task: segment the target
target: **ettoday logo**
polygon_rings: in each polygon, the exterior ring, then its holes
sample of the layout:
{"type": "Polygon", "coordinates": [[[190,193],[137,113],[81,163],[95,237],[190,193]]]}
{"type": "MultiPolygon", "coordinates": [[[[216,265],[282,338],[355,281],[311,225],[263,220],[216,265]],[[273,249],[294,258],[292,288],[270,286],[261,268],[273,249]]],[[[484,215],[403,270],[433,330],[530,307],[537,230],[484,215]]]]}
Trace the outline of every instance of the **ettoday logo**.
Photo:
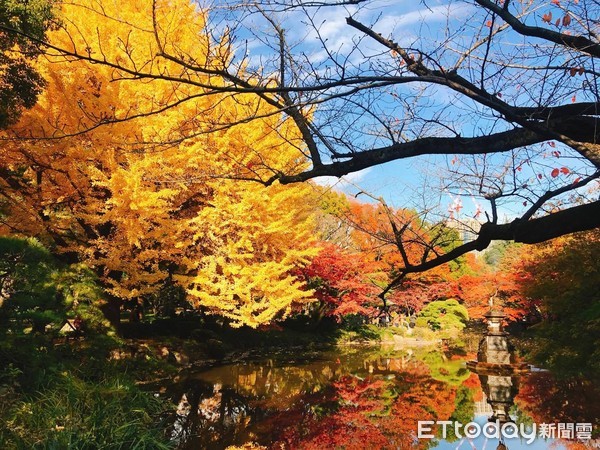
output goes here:
{"type": "Polygon", "coordinates": [[[499,439],[522,438],[526,440],[527,444],[531,444],[537,436],[537,428],[535,424],[528,427],[523,424],[518,425],[511,422],[500,424],[500,421],[491,422],[481,425],[475,422],[470,422],[466,424],[450,421],[419,421],[417,437],[420,439],[432,439],[436,437],[432,432],[435,425],[441,427],[441,438],[445,440],[453,429],[453,435],[460,439],[464,437],[470,439],[474,439],[482,435],[491,439],[499,439]]]}
{"type": "Polygon", "coordinates": [[[487,438],[503,440],[517,438],[524,439],[527,444],[532,444],[537,437],[546,439],[550,438],[587,440],[591,440],[592,428],[592,423],[569,423],[549,424],[545,423],[540,425],[534,424],[529,425],[507,422],[502,424],[498,421],[485,423],[483,426],[475,422],[463,423],[451,421],[418,421],[417,438],[422,439],[432,439],[436,437],[447,438],[450,432],[458,438],[474,439],[482,435],[487,438]],[[433,434],[435,426],[441,427],[441,436],[433,434]]]}

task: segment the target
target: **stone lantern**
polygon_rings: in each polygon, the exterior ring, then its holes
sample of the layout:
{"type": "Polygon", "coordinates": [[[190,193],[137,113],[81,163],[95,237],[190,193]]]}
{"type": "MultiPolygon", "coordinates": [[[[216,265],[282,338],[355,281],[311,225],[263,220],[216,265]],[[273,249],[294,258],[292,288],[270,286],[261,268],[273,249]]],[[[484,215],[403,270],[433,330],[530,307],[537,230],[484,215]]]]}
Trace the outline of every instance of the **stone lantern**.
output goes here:
{"type": "Polygon", "coordinates": [[[490,310],[484,316],[487,320],[487,332],[485,336],[480,342],[478,352],[478,361],[493,364],[510,364],[514,363],[513,350],[512,346],[510,346],[507,333],[503,331],[502,323],[506,315],[501,311],[493,308],[491,304],[490,310]]]}
{"type": "Polygon", "coordinates": [[[484,316],[487,321],[487,335],[497,335],[502,336],[506,335],[502,328],[502,320],[506,317],[504,313],[496,309],[491,308],[484,316]]]}
{"type": "Polygon", "coordinates": [[[503,321],[506,316],[502,311],[494,307],[492,298],[490,298],[490,310],[484,316],[487,321],[487,332],[479,344],[477,361],[469,361],[466,366],[478,375],[488,403],[491,407],[493,412],[489,420],[503,423],[511,421],[509,414],[509,409],[513,405],[515,396],[518,392],[518,374],[529,372],[529,365],[515,362],[514,349],[510,343],[507,334],[503,329],[503,321]]]}

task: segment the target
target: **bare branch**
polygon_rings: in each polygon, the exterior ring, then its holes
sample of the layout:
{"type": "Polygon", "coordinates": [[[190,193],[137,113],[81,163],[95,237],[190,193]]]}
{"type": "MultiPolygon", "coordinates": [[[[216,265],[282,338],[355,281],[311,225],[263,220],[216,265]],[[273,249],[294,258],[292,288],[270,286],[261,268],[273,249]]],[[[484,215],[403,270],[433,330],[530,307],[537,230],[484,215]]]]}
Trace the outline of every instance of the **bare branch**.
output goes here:
{"type": "Polygon", "coordinates": [[[490,0],[475,0],[476,3],[496,14],[509,24],[515,31],[525,36],[537,37],[576,50],[589,54],[595,57],[600,57],[600,45],[583,36],[575,36],[570,34],[560,33],[550,29],[525,25],[509,12],[508,8],[504,8],[490,0]]]}

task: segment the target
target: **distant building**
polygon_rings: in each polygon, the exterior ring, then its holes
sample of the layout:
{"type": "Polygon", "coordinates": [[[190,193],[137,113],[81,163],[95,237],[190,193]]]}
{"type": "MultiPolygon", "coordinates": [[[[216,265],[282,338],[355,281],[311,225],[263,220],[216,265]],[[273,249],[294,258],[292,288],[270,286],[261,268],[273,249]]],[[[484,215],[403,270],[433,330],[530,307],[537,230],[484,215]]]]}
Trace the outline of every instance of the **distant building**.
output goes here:
{"type": "Polygon", "coordinates": [[[475,240],[480,229],[482,224],[476,219],[467,217],[458,219],[453,218],[448,220],[445,225],[458,231],[461,243],[469,242],[475,240]]]}

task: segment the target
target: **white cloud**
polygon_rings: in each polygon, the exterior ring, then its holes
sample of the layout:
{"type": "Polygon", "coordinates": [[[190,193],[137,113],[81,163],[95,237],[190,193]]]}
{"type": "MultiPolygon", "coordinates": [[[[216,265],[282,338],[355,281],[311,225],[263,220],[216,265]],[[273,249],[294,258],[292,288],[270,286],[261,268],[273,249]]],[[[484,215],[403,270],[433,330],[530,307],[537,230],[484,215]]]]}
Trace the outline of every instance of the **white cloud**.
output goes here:
{"type": "Polygon", "coordinates": [[[378,32],[385,36],[393,34],[400,31],[405,32],[405,29],[410,28],[416,25],[444,22],[450,19],[455,19],[463,17],[469,13],[472,9],[470,5],[450,3],[452,4],[435,6],[430,8],[423,8],[405,13],[384,16],[380,21],[378,21],[376,27],[378,32]]]}
{"type": "MultiPolygon", "coordinates": [[[[285,27],[290,34],[291,41],[300,42],[304,52],[310,55],[311,61],[316,62],[324,61],[328,56],[317,37],[326,40],[327,47],[330,51],[348,54],[354,49],[359,38],[365,35],[346,24],[346,17],[352,16],[362,23],[369,25],[374,23],[373,29],[384,36],[390,36],[402,46],[411,45],[417,37],[421,35],[423,26],[432,26],[433,29],[440,29],[434,25],[466,17],[473,9],[470,5],[462,3],[451,3],[413,10],[408,10],[409,2],[398,2],[401,4],[392,4],[370,9],[322,8],[313,19],[315,26],[319,28],[319,34],[306,23],[306,18],[297,13],[287,18],[285,27]],[[376,16],[383,13],[381,19],[376,16]]],[[[360,45],[362,54],[378,54],[382,50],[380,45],[369,39],[363,39],[360,45]]],[[[355,57],[362,58],[359,51],[355,57]]],[[[432,29],[432,38],[436,36],[432,29]]]]}
{"type": "Polygon", "coordinates": [[[351,173],[344,176],[340,178],[331,176],[317,177],[312,180],[319,185],[333,188],[333,189],[341,191],[350,186],[356,184],[365,179],[365,177],[372,171],[371,167],[360,171],[351,173]]]}

